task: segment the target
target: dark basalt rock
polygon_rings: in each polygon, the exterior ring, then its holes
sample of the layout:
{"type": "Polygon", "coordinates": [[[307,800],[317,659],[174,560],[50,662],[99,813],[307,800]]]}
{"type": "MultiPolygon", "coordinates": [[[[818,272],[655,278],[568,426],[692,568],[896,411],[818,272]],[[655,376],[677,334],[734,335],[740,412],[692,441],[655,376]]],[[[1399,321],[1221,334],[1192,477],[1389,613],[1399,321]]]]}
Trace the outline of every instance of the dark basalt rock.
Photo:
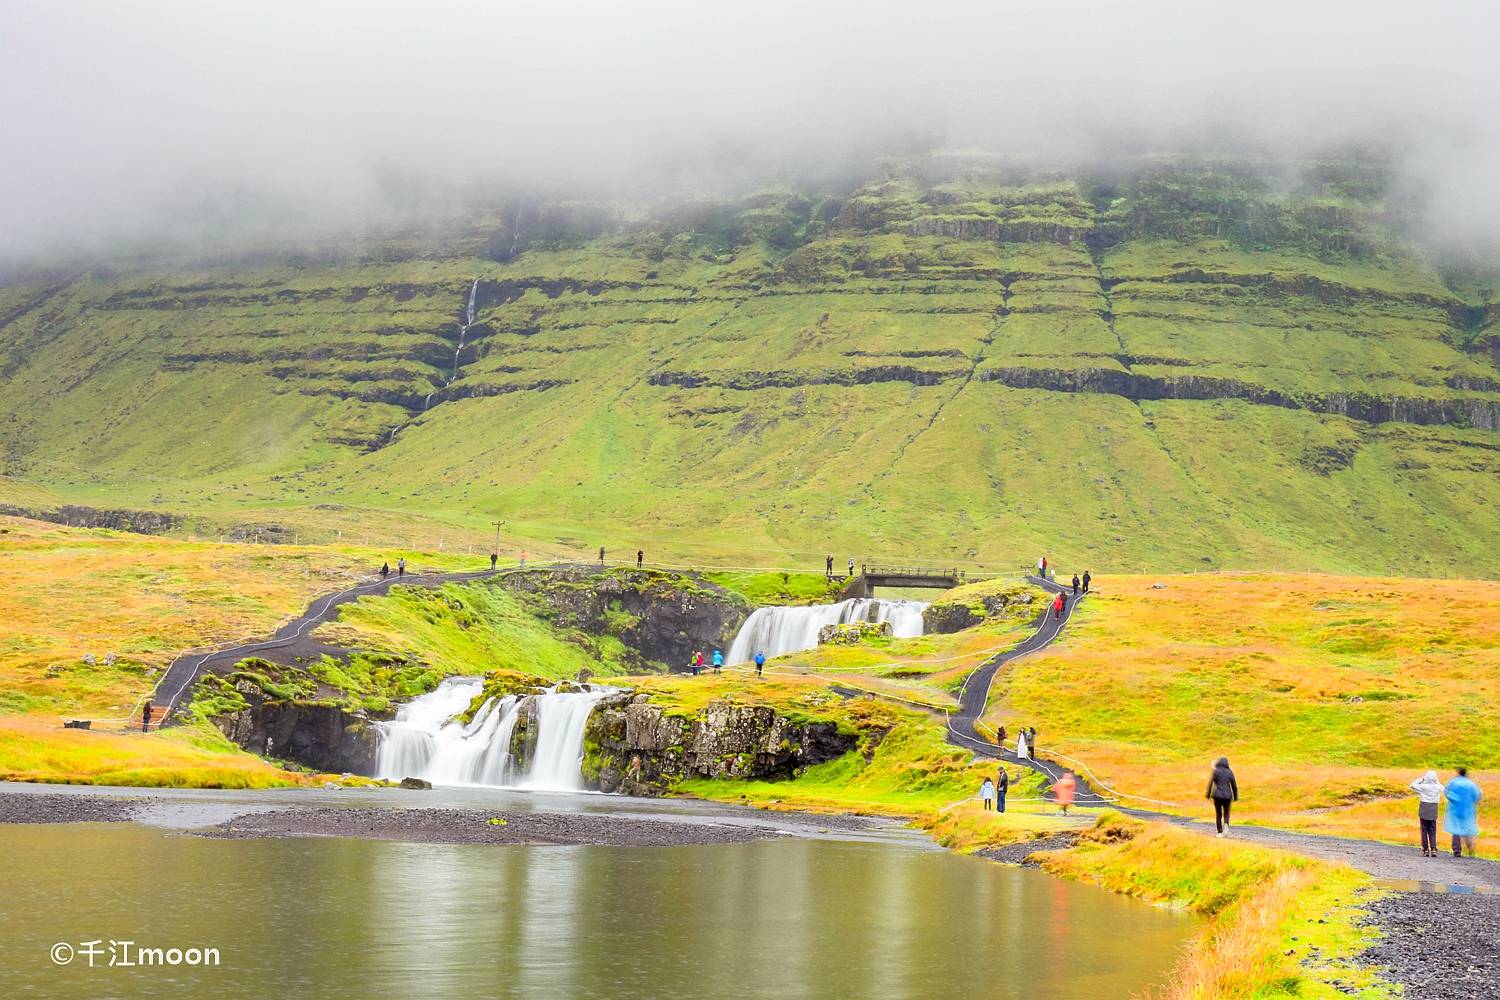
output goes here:
{"type": "Polygon", "coordinates": [[[241,682],[237,687],[247,704],[247,708],[213,718],[214,724],[234,743],[259,755],[287,760],[324,772],[374,775],[380,737],[369,716],[322,703],[270,699],[254,684],[241,682]]]}
{"type": "Polygon", "coordinates": [[[659,795],[677,781],[689,778],[791,779],[807,767],[838,758],[856,748],[859,736],[825,720],[792,718],[766,706],[746,706],[717,700],[693,715],[670,712],[651,702],[646,695],[626,692],[601,702],[590,716],[585,732],[584,779],[599,790],[645,796],[659,795]]]}

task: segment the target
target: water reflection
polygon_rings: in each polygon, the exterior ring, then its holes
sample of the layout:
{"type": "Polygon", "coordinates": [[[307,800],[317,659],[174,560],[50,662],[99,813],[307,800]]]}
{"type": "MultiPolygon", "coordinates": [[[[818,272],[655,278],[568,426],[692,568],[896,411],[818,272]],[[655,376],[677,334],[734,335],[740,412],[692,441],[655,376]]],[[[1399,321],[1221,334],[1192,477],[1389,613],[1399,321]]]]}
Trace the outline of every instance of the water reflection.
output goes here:
{"type": "Polygon", "coordinates": [[[909,996],[1058,997],[1127,996],[1160,979],[1192,926],[1189,919],[1093,889],[946,853],[887,845],[790,839],[732,846],[629,850],[397,844],[354,840],[214,841],[135,827],[0,827],[0,981],[6,996],[167,996],[366,995],[458,997],[716,997],[909,996]],[[222,950],[223,968],[158,971],[53,967],[46,954],[52,942],[118,937],[161,946],[215,945],[222,950]]]}

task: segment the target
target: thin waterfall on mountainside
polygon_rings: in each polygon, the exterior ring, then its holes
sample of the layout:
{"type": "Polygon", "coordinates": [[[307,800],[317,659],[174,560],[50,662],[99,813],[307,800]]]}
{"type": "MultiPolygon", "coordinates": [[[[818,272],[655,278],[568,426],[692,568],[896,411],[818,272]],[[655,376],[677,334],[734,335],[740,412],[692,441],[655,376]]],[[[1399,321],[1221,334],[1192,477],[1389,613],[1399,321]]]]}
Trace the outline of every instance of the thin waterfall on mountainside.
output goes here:
{"type": "Polygon", "coordinates": [[[920,636],[923,632],[922,611],[929,605],[916,601],[855,598],[828,605],[764,607],[753,612],[736,635],[726,660],[731,663],[750,661],[758,650],[769,658],[816,647],[821,626],[862,621],[890,622],[893,636],[905,638],[920,636]]]}
{"type": "Polygon", "coordinates": [[[467,724],[457,719],[483,690],[483,682],[476,678],[451,678],[443,681],[438,688],[399,707],[395,720],[380,724],[380,743],[376,767],[376,776],[392,780],[415,776],[439,785],[477,785],[565,791],[582,789],[583,733],[593,707],[615,689],[594,687],[590,690],[506,696],[486,699],[467,724]],[[524,720],[527,724],[526,748],[512,748],[517,727],[524,720]]]}

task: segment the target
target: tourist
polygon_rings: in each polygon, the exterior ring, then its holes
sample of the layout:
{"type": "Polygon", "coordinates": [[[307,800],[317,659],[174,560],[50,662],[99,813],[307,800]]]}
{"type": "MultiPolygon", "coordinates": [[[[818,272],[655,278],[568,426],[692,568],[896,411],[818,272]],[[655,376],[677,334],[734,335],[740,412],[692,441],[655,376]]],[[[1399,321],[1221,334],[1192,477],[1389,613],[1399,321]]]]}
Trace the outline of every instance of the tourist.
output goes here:
{"type": "Polygon", "coordinates": [[[492,552],[490,555],[491,568],[492,572],[496,569],[498,560],[498,553],[492,552]]]}
{"type": "Polygon", "coordinates": [[[695,650],[690,657],[690,671],[693,676],[698,676],[701,665],[701,653],[695,650]]]}
{"type": "Polygon", "coordinates": [[[1029,744],[1026,730],[1024,727],[1018,732],[1016,748],[1016,755],[1018,760],[1025,760],[1030,759],[1029,744]]]}
{"type": "Polygon", "coordinates": [[[848,561],[848,574],[849,578],[853,578],[854,574],[854,561],[851,557],[848,561]]]}
{"type": "Polygon", "coordinates": [[[1447,784],[1445,795],[1448,804],[1445,826],[1452,838],[1451,845],[1455,857],[1461,857],[1466,847],[1468,856],[1473,857],[1475,853],[1475,842],[1479,833],[1477,822],[1477,804],[1482,798],[1482,793],[1478,785],[1467,777],[1467,767],[1458,767],[1456,776],[1447,784]]]}
{"type": "Polygon", "coordinates": [[[724,661],[724,657],[722,651],[716,648],[713,652],[712,657],[713,672],[716,674],[722,673],[722,668],[724,661]]]}
{"type": "Polygon", "coordinates": [[[1000,766],[997,770],[996,789],[996,806],[997,812],[1003,814],[1006,810],[1006,799],[1009,783],[1008,772],[1000,766]]]}
{"type": "Polygon", "coordinates": [[[380,575],[382,579],[388,578],[390,571],[390,567],[388,561],[385,561],[380,570],[380,575]]]}
{"type": "Polygon", "coordinates": [[[404,577],[406,566],[406,560],[402,557],[398,559],[398,577],[404,577]]]}
{"type": "Polygon", "coordinates": [[[826,577],[831,579],[833,575],[833,564],[834,558],[831,554],[826,557],[826,577]]]}
{"type": "Polygon", "coordinates": [[[1037,730],[1033,725],[1027,732],[1027,741],[1028,749],[1033,760],[1036,759],[1036,755],[1038,746],[1037,739],[1037,730]]]}
{"type": "Polygon", "coordinates": [[[996,741],[999,746],[1003,747],[1008,735],[1007,728],[1003,725],[1001,725],[996,732],[996,741]]]}
{"type": "Polygon", "coordinates": [[[526,564],[527,554],[525,551],[522,551],[519,556],[519,568],[524,569],[526,564]]]}
{"type": "Polygon", "coordinates": [[[1437,857],[1437,841],[1436,824],[1445,787],[1438,779],[1435,771],[1429,770],[1424,776],[1412,782],[1410,786],[1419,796],[1419,830],[1423,857],[1437,857]]]}
{"type": "Polygon", "coordinates": [[[766,658],[763,651],[756,651],[754,658],[756,676],[760,678],[763,674],[763,670],[766,658]]]}
{"type": "Polygon", "coordinates": [[[637,566],[638,570],[642,569],[644,556],[643,550],[638,549],[637,556],[637,566]]]}
{"type": "Polygon", "coordinates": [[[995,794],[995,786],[991,780],[987,777],[982,780],[979,793],[982,803],[982,809],[985,811],[992,811],[995,794]]]}
{"type": "Polygon", "coordinates": [[[152,704],[148,701],[144,706],[142,714],[142,733],[148,732],[152,718],[152,704]]]}
{"type": "Polygon", "coordinates": [[[1081,582],[1079,576],[1075,573],[1072,578],[1072,591],[1074,596],[1077,597],[1080,593],[1081,582]]]}
{"type": "Polygon", "coordinates": [[[1066,815],[1075,798],[1077,786],[1077,782],[1072,772],[1065,772],[1055,783],[1053,789],[1054,799],[1062,814],[1066,815]]]}
{"type": "Polygon", "coordinates": [[[1063,593],[1059,592],[1056,596],[1052,604],[1054,618],[1058,620],[1062,619],[1066,603],[1065,597],[1063,593]]]}
{"type": "Polygon", "coordinates": [[[605,562],[605,549],[602,545],[599,549],[598,556],[600,565],[603,566],[605,562]]]}
{"type": "Polygon", "coordinates": [[[1215,763],[1205,797],[1212,799],[1215,811],[1216,836],[1221,837],[1225,836],[1230,826],[1231,803],[1238,800],[1237,781],[1226,757],[1220,757],[1215,763]]]}
{"type": "Polygon", "coordinates": [[[1086,570],[1082,578],[1082,592],[1085,594],[1089,593],[1091,578],[1090,572],[1086,570]]]}
{"type": "Polygon", "coordinates": [[[1046,566],[1046,561],[1045,557],[1040,557],[1037,562],[1037,568],[1038,576],[1045,578],[1046,566]]]}

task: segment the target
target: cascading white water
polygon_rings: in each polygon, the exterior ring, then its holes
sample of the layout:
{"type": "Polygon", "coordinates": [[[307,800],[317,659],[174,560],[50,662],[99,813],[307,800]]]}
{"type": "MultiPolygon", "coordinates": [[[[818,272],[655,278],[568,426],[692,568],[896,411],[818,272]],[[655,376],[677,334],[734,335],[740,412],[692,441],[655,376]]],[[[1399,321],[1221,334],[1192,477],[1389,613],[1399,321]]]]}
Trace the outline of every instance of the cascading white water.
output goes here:
{"type": "Polygon", "coordinates": [[[924,602],[857,598],[828,605],[766,607],[754,611],[738,632],[731,646],[727,660],[731,663],[748,662],[758,650],[769,658],[815,647],[822,625],[866,621],[883,621],[891,623],[893,636],[907,638],[923,635],[922,611],[929,605],[924,602]]]}
{"type": "Polygon", "coordinates": [[[584,729],[593,706],[615,690],[597,687],[589,691],[492,698],[484,702],[467,725],[453,718],[464,712],[484,687],[478,678],[451,678],[443,681],[438,688],[399,707],[395,720],[380,725],[381,738],[376,767],[376,776],[392,780],[417,776],[438,785],[480,785],[552,790],[580,790],[584,729]],[[512,738],[523,713],[533,713],[535,751],[529,755],[531,766],[523,773],[510,753],[512,738]]]}

